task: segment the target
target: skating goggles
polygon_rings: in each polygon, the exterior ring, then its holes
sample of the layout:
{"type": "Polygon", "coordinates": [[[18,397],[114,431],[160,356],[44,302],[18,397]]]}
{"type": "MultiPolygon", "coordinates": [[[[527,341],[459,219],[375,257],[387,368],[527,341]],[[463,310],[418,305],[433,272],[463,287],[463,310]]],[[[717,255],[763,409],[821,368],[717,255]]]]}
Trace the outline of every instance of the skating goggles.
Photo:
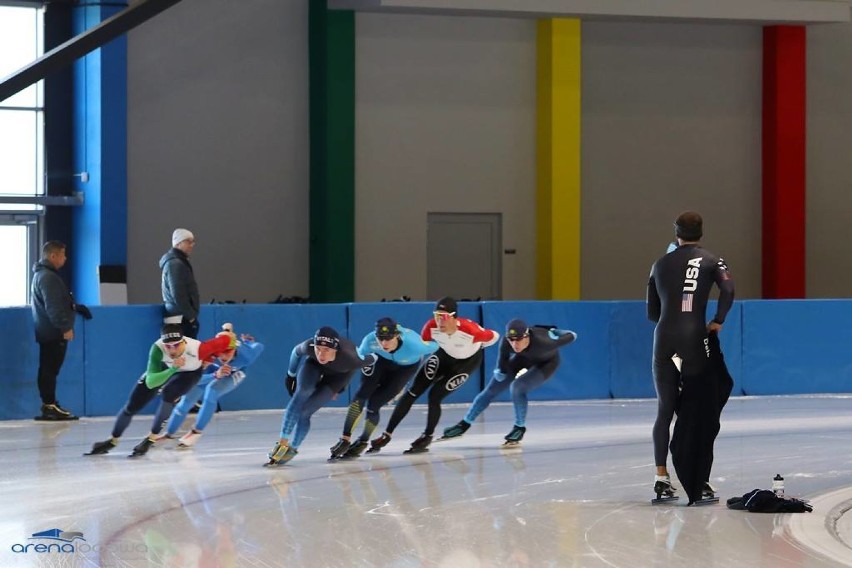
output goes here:
{"type": "Polygon", "coordinates": [[[448,312],[436,311],[432,313],[434,318],[437,322],[447,321],[455,317],[456,312],[448,312]]]}
{"type": "Polygon", "coordinates": [[[525,334],[521,335],[517,335],[510,337],[506,337],[506,340],[510,342],[518,342],[524,339],[529,337],[529,334],[525,334]]]}
{"type": "Polygon", "coordinates": [[[176,342],[164,343],[163,342],[164,347],[168,350],[172,350],[176,349],[180,346],[181,346],[184,341],[185,340],[181,339],[176,342]]]}

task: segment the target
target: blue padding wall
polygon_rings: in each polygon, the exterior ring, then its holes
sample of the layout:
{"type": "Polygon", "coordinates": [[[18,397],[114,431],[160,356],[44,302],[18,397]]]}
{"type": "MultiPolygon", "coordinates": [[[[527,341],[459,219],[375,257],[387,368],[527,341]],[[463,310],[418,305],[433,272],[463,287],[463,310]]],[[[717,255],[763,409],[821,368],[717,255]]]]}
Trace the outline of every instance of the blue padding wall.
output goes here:
{"type": "MultiPolygon", "coordinates": [[[[609,302],[484,302],[482,308],[484,326],[499,332],[503,338],[506,323],[517,316],[530,325],[553,325],[559,328],[574,330],[578,335],[579,340],[561,349],[561,364],[553,377],[529,395],[531,400],[548,400],[610,398],[609,380],[611,365],[609,354],[609,316],[611,307],[609,302]]],[[[486,367],[488,379],[495,368],[499,347],[495,345],[486,351],[486,367]]],[[[509,400],[508,391],[496,400],[509,400]]]]}
{"type": "Polygon", "coordinates": [[[749,395],[812,393],[852,392],[852,326],[852,301],[840,300],[779,300],[775,301],[745,302],[743,306],[743,391],[749,395]]]}
{"type": "MultiPolygon", "coordinates": [[[[87,338],[85,349],[85,408],[75,407],[69,408],[89,416],[110,415],[116,414],[126,401],[135,383],[146,369],[149,351],[152,343],[158,339],[162,322],[162,307],[147,305],[128,306],[90,307],[94,318],[85,322],[87,338]]],[[[142,413],[152,413],[155,407],[152,402],[142,413]]],[[[79,317],[76,325],[81,326],[79,317]]]]}
{"type": "MultiPolygon", "coordinates": [[[[608,342],[612,364],[610,379],[610,387],[613,398],[639,398],[656,397],[651,370],[654,324],[647,319],[645,302],[640,301],[610,302],[612,310],[610,317],[610,334],[608,342]]],[[[734,304],[727,317],[721,336],[721,343],[726,362],[735,382],[733,395],[742,395],[742,302],[734,304]]],[[[712,318],[716,309],[716,302],[709,302],[707,313],[708,320],[712,318]]]]}
{"type": "MultiPolygon", "coordinates": [[[[419,333],[425,323],[433,317],[434,303],[406,302],[385,302],[381,303],[351,304],[349,308],[349,332],[358,345],[365,335],[375,330],[375,322],[379,319],[386,316],[394,318],[398,323],[419,333]]],[[[482,373],[480,369],[469,378],[465,384],[449,395],[445,400],[449,402],[471,402],[481,389],[482,373]]],[[[481,319],[481,309],[479,303],[463,302],[459,304],[459,316],[480,323],[481,319]]],[[[360,378],[356,377],[352,382],[353,393],[358,387],[360,378]]],[[[425,395],[419,402],[426,402],[425,395]]]]}
{"type": "MultiPolygon", "coordinates": [[[[40,399],[37,386],[37,375],[39,351],[34,338],[34,329],[30,308],[0,308],[0,340],[6,349],[6,356],[0,359],[0,419],[13,419],[32,418],[40,413],[40,399]]],[[[69,343],[66,358],[57,382],[57,400],[65,407],[77,412],[84,412],[84,378],[83,355],[86,336],[85,326],[78,321],[75,330],[75,339],[69,343]]]]}
{"type": "MultiPolygon", "coordinates": [[[[311,305],[288,304],[270,305],[226,305],[206,306],[199,319],[203,325],[210,324],[213,333],[220,330],[222,323],[232,322],[237,333],[248,333],[264,345],[264,351],[254,364],[246,369],[246,382],[222,399],[220,405],[225,410],[284,408],[289,399],[284,384],[291,352],[295,345],[313,336],[315,331],[325,324],[336,329],[343,338],[347,336],[348,323],[347,304],[311,305]]],[[[344,391],[329,406],[349,406],[349,394],[344,391]]]]}
{"type": "MultiPolygon", "coordinates": [[[[815,300],[807,301],[737,301],[722,331],[722,347],[736,384],[734,394],[763,395],[852,391],[852,330],[848,324],[852,317],[852,300],[815,300]]],[[[654,326],[645,319],[644,302],[490,302],[461,304],[460,315],[503,333],[506,321],[521,316],[530,324],[550,324],[575,330],[580,340],[562,350],[563,363],[555,376],[531,396],[536,400],[643,397],[654,397],[650,365],[654,326]]],[[[431,317],[432,303],[389,303],[373,304],[301,305],[206,305],[201,312],[201,338],[211,338],[225,321],[233,322],[238,332],[250,333],[266,345],[265,353],[249,370],[246,383],[221,401],[225,410],[283,408],[288,399],[282,382],[293,345],[307,338],[321,325],[331,325],[357,343],[372,330],[375,320],[386,315],[417,331],[431,317]]],[[[123,405],[133,385],[144,370],[150,345],[158,336],[162,314],[160,305],[93,307],[94,320],[78,321],[58,383],[57,396],[63,405],[82,415],[114,415],[123,405]]],[[[0,419],[30,418],[38,414],[40,402],[36,382],[38,352],[29,308],[0,308],[0,339],[11,355],[0,360],[0,419]]],[[[486,349],[485,375],[478,374],[447,400],[469,403],[480,390],[481,379],[490,377],[498,354],[496,346],[486,349]]],[[[340,395],[333,405],[346,406],[359,383],[357,374],[348,392],[340,395]]],[[[710,318],[716,306],[711,305],[707,313],[710,318]]]]}

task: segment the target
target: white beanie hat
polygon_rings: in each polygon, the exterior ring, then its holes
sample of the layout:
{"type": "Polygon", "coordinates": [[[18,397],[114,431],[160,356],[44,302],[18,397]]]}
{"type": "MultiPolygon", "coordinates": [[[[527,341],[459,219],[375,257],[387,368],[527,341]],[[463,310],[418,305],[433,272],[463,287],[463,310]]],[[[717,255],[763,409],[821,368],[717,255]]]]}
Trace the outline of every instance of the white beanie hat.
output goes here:
{"type": "Polygon", "coordinates": [[[173,231],[172,238],[172,246],[175,247],[180,243],[186,240],[193,239],[194,241],[194,237],[193,233],[186,229],[182,228],[178,228],[173,231]]]}

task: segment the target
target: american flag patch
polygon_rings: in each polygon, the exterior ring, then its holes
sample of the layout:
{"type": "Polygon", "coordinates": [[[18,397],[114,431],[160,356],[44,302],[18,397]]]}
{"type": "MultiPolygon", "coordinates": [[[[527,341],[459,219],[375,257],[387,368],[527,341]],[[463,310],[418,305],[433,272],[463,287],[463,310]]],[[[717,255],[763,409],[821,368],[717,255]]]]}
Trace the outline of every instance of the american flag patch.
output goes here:
{"type": "Polygon", "coordinates": [[[692,312],[693,308],[693,293],[684,293],[682,296],[682,300],[681,311],[684,312],[692,312]]]}

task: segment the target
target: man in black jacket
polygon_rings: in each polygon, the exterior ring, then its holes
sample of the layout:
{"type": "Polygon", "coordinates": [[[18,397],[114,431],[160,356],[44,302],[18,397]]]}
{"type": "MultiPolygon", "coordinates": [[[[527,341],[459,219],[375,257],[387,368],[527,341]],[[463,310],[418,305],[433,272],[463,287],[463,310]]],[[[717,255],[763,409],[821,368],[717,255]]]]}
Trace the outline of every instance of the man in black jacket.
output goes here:
{"type": "Polygon", "coordinates": [[[85,306],[75,305],[72,295],[58,272],[66,263],[66,245],[58,241],[49,241],[42,247],[42,259],[33,266],[33,275],[31,287],[31,306],[35,329],[35,336],[39,346],[38,388],[42,402],[40,415],[35,420],[75,420],[79,418],[60,406],[56,399],[56,380],[65,358],[68,341],[73,340],[75,315],[78,311],[88,319],[92,316],[85,306]]]}
{"type": "Polygon", "coordinates": [[[197,338],[199,329],[198,319],[200,304],[199,292],[192,267],[189,260],[195,245],[194,235],[187,229],[179,228],[174,230],[172,237],[172,248],[160,258],[159,265],[162,271],[161,288],[165,314],[164,323],[180,323],[185,337],[197,338]]]}

